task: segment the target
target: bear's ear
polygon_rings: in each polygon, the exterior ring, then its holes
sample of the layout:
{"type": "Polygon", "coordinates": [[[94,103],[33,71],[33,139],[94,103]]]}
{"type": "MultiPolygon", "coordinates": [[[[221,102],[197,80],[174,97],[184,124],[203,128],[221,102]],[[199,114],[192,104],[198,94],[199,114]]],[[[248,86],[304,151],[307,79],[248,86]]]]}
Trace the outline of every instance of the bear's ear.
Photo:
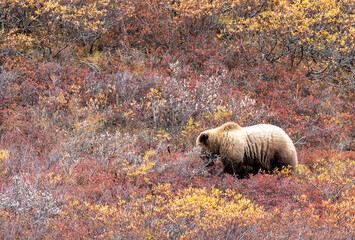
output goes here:
{"type": "Polygon", "coordinates": [[[199,139],[200,143],[201,143],[206,146],[207,146],[208,134],[204,133],[200,135],[199,139]]]}

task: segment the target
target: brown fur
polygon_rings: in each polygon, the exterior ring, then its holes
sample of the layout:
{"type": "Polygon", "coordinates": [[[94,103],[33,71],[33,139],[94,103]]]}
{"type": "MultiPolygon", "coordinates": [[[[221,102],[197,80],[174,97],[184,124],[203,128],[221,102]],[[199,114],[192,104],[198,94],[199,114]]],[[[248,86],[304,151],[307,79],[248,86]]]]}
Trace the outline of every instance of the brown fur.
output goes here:
{"type": "Polygon", "coordinates": [[[243,128],[237,124],[232,122],[228,122],[217,128],[204,131],[198,137],[196,141],[196,145],[201,147],[201,156],[208,165],[212,166],[217,157],[220,156],[224,166],[224,172],[236,175],[242,178],[246,176],[250,173],[256,174],[261,170],[271,171],[276,168],[280,169],[284,166],[290,166],[293,170],[298,163],[296,150],[291,140],[283,130],[276,126],[265,124],[256,125],[243,128]]]}

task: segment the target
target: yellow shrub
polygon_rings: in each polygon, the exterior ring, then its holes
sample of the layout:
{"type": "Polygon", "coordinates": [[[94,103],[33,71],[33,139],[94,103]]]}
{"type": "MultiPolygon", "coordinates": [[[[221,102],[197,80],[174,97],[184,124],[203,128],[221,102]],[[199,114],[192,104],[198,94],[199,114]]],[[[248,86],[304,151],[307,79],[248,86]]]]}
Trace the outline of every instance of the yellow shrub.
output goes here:
{"type": "Polygon", "coordinates": [[[122,169],[118,171],[125,173],[127,176],[131,177],[140,175],[147,174],[150,169],[155,165],[149,158],[149,157],[154,156],[154,152],[150,151],[146,151],[145,154],[141,163],[135,163],[131,164],[127,161],[124,161],[123,165],[122,163],[122,169]]]}
{"type": "Polygon", "coordinates": [[[116,205],[112,206],[92,204],[86,202],[81,204],[69,204],[67,208],[73,208],[81,211],[66,210],[61,213],[65,216],[67,213],[80,212],[85,215],[80,219],[90,219],[88,225],[100,227],[105,226],[105,230],[100,237],[109,238],[115,238],[115,236],[134,236],[141,239],[152,237],[159,239],[166,239],[170,238],[183,239],[191,239],[203,234],[208,238],[214,238],[220,236],[225,236],[232,231],[240,233],[241,229],[252,228],[267,215],[263,208],[253,203],[241,195],[229,190],[223,191],[213,188],[209,190],[191,187],[183,190],[173,191],[174,188],[169,184],[159,184],[152,188],[152,193],[140,198],[133,198],[130,203],[119,198],[116,205]]]}
{"type": "MultiPolygon", "coordinates": [[[[0,150],[0,169],[3,169],[3,164],[4,165],[3,161],[9,158],[9,151],[7,150],[0,150]]],[[[7,168],[4,169],[5,170],[0,170],[0,177],[3,173],[4,175],[7,171],[7,168]]]]}
{"type": "Polygon", "coordinates": [[[300,164],[298,167],[298,172],[301,177],[298,181],[302,183],[306,184],[310,182],[321,192],[325,199],[336,200],[341,197],[354,195],[354,184],[353,184],[355,172],[355,163],[352,159],[343,157],[342,153],[327,159],[322,158],[317,160],[310,169],[304,165],[300,164]]]}

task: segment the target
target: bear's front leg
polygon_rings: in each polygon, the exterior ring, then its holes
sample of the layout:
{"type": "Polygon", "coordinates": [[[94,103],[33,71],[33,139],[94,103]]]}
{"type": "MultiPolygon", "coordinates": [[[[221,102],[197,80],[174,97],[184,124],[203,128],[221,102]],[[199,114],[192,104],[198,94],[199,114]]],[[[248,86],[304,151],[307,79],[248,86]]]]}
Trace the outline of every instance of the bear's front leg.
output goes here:
{"type": "Polygon", "coordinates": [[[232,163],[229,161],[224,161],[222,160],[224,167],[223,173],[227,173],[239,178],[243,178],[249,174],[250,173],[252,173],[252,166],[242,165],[242,163],[232,163]]]}
{"type": "Polygon", "coordinates": [[[242,165],[242,163],[236,163],[224,162],[224,173],[228,173],[241,179],[246,178],[250,175],[249,174],[253,173],[253,167],[248,165],[242,165]]]}
{"type": "Polygon", "coordinates": [[[240,168],[239,174],[238,174],[241,179],[245,178],[249,178],[249,174],[252,174],[254,171],[252,166],[246,165],[242,165],[240,168]]]}
{"type": "Polygon", "coordinates": [[[237,166],[234,165],[236,164],[232,164],[228,162],[227,163],[223,162],[224,168],[223,172],[225,173],[229,173],[229,174],[233,175],[237,174],[237,166]]]}

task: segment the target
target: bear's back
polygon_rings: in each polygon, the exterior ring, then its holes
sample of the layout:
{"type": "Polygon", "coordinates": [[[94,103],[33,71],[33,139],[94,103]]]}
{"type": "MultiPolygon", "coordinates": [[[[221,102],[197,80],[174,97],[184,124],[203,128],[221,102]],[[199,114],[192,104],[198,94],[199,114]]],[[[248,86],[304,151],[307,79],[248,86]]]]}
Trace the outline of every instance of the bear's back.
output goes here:
{"type": "Polygon", "coordinates": [[[286,133],[279,127],[273,125],[267,124],[260,124],[256,125],[247,127],[244,127],[243,130],[248,137],[255,138],[260,138],[265,139],[276,140],[281,139],[286,140],[286,139],[292,143],[292,141],[286,133]]]}
{"type": "Polygon", "coordinates": [[[248,147],[260,153],[265,152],[274,152],[283,151],[287,149],[292,151],[296,151],[295,150],[293,143],[289,136],[280,128],[276,126],[268,124],[261,124],[243,128],[244,133],[246,137],[248,143],[248,147]]]}

